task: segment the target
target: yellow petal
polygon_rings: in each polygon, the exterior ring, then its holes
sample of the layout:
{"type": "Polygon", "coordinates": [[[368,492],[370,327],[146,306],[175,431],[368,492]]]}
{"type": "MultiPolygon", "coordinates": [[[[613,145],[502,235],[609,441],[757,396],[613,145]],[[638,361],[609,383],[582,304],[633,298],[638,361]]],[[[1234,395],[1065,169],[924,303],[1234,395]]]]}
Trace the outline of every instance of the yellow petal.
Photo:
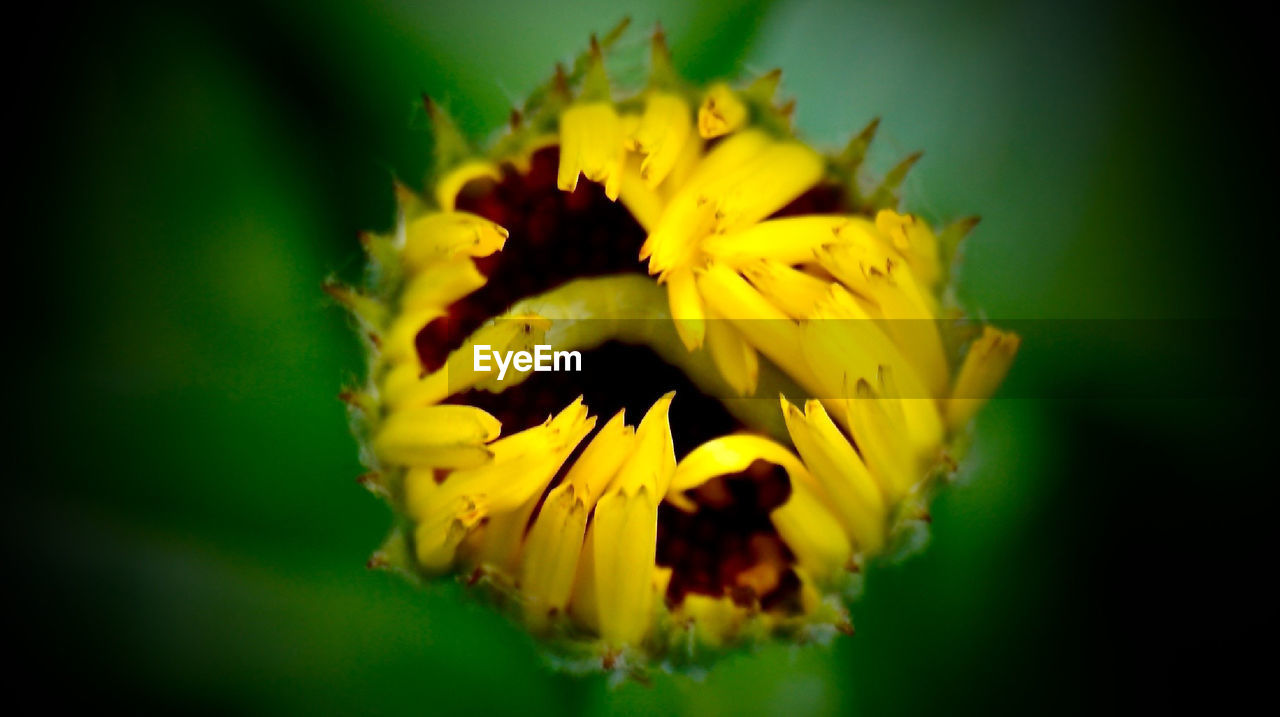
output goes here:
{"type": "Polygon", "coordinates": [[[620,410],[601,429],[584,450],[565,477],[565,482],[575,486],[581,499],[591,506],[610,485],[621,466],[634,450],[635,430],[625,424],[625,411],[620,410]]]}
{"type": "Polygon", "coordinates": [[[696,276],[699,291],[709,310],[729,321],[752,346],[771,360],[810,392],[817,392],[818,384],[802,351],[803,333],[799,325],[771,303],[734,271],[722,265],[712,264],[696,276]]]}
{"type": "Polygon", "coordinates": [[[597,498],[629,456],[633,447],[634,431],[624,423],[624,414],[620,411],[596,435],[570,469],[563,482],[550,492],[529,532],[524,553],[521,575],[521,589],[526,599],[525,616],[536,629],[541,627],[551,612],[565,610],[569,602],[583,546],[588,516],[595,506],[597,498]]]}
{"type": "MultiPolygon", "coordinates": [[[[452,395],[471,388],[477,388],[497,392],[520,383],[532,374],[508,370],[502,380],[498,379],[499,371],[493,359],[488,361],[488,370],[475,370],[475,351],[477,346],[489,346],[488,351],[531,351],[535,345],[545,343],[545,333],[552,323],[544,317],[528,314],[512,314],[497,318],[480,328],[457,349],[450,353],[442,366],[433,372],[424,374],[416,359],[395,365],[382,381],[383,399],[393,408],[437,403],[452,395]]],[[[415,321],[408,321],[406,330],[396,334],[394,346],[401,347],[396,355],[407,353],[417,329],[415,321]]]]}
{"type": "Polygon", "coordinates": [[[884,397],[872,389],[870,382],[860,378],[855,388],[855,396],[845,401],[850,431],[868,467],[892,502],[896,502],[909,493],[923,476],[918,452],[914,448],[902,418],[901,401],[884,397]]]}
{"type": "Polygon", "coordinates": [[[653,618],[654,592],[651,576],[655,564],[656,550],[658,500],[651,485],[644,485],[633,491],[611,491],[602,498],[596,507],[592,537],[595,562],[595,589],[601,638],[611,647],[635,646],[640,644],[648,633],[653,618]]]}
{"type": "Polygon", "coordinates": [[[401,297],[401,312],[426,308],[444,308],[465,297],[485,284],[485,278],[476,267],[475,263],[468,255],[432,264],[408,279],[401,297]]]}
{"type": "Polygon", "coordinates": [[[487,519],[482,535],[469,535],[467,542],[452,545],[463,553],[468,564],[512,576],[517,569],[526,526],[547,485],[576,446],[594,428],[595,418],[587,415],[586,408],[579,399],[543,424],[492,443],[493,460],[488,464],[473,469],[456,470],[448,474],[431,495],[422,522],[437,525],[441,511],[457,515],[460,506],[465,512],[467,532],[487,519]]]}
{"type": "Polygon", "coordinates": [[[597,505],[591,535],[594,564],[594,582],[600,634],[610,647],[637,646],[648,633],[652,621],[655,592],[652,575],[655,566],[658,503],[670,482],[676,464],[667,413],[674,393],[667,393],[649,409],[636,431],[634,452],[621,469],[614,483],[597,505]]]}
{"type": "Polygon", "coordinates": [[[429,572],[443,572],[453,565],[457,549],[462,540],[481,523],[486,514],[485,508],[469,496],[444,496],[433,469],[411,469],[405,477],[405,501],[408,514],[415,522],[414,537],[416,554],[422,567],[429,572]]]}
{"type": "Polygon", "coordinates": [[[529,532],[523,558],[520,585],[524,601],[524,616],[535,631],[541,629],[550,615],[565,609],[570,598],[586,531],[587,519],[592,506],[588,506],[577,493],[574,485],[562,483],[551,491],[542,505],[537,518],[529,532]]]}
{"type": "Polygon", "coordinates": [[[701,192],[703,199],[712,203],[715,208],[715,231],[725,233],[742,229],[769,216],[797,198],[821,179],[824,171],[824,161],[816,151],[798,141],[773,142],[736,173],[713,179],[701,192]]]}
{"type": "Polygon", "coordinates": [[[381,460],[394,464],[451,467],[480,464],[487,461],[492,452],[484,444],[497,438],[501,427],[496,418],[478,408],[458,405],[440,405],[409,409],[393,413],[383,424],[374,441],[375,451],[381,460]]]}
{"type": "Polygon", "coordinates": [[[544,317],[530,314],[513,314],[499,317],[480,328],[457,349],[449,354],[444,365],[437,373],[444,373],[447,383],[449,396],[472,387],[497,392],[518,384],[532,374],[510,370],[499,380],[500,373],[495,361],[490,358],[487,363],[488,370],[475,370],[475,353],[477,347],[488,346],[488,351],[507,352],[532,351],[534,346],[545,343],[545,333],[552,323],[544,317]]]}
{"type": "Polygon", "coordinates": [[[719,262],[738,268],[761,259],[768,259],[787,265],[792,265],[812,261],[816,250],[839,240],[839,232],[842,227],[857,220],[842,216],[806,215],[764,221],[736,232],[709,237],[703,248],[719,262]]]}
{"type": "Polygon", "coordinates": [[[828,509],[823,498],[802,480],[792,480],[792,491],[786,502],[771,513],[771,519],[780,536],[795,555],[799,564],[817,580],[824,581],[844,571],[850,563],[852,555],[852,545],[839,521],[828,509]]]}
{"type": "Polygon", "coordinates": [[[748,129],[727,138],[719,143],[696,165],[682,188],[682,194],[686,191],[696,198],[708,185],[726,176],[740,173],[767,150],[776,143],[767,133],[756,129],[748,129]]]}
{"type": "Polygon", "coordinates": [[[937,323],[933,316],[921,311],[918,304],[912,301],[899,283],[886,276],[871,276],[867,284],[874,307],[872,315],[880,321],[906,361],[914,368],[931,397],[940,397],[946,395],[949,377],[946,355],[937,323]]]}
{"type": "Polygon", "coordinates": [[[623,464],[614,483],[618,489],[632,494],[642,486],[651,486],[656,489],[654,494],[658,496],[665,494],[675,468],[674,447],[669,421],[669,410],[675,394],[674,390],[660,397],[645,414],[635,432],[633,458],[623,464]]]}
{"type": "Polygon", "coordinates": [[[745,277],[774,305],[794,319],[809,318],[815,307],[826,295],[829,289],[830,282],[824,280],[773,260],[762,260],[744,266],[742,270],[745,277]]]}
{"type": "Polygon", "coordinates": [[[715,207],[703,194],[703,189],[709,184],[728,176],[741,175],[742,168],[750,165],[752,160],[768,148],[772,142],[762,131],[748,129],[725,140],[699,162],[679,189],[671,198],[661,218],[642,246],[640,258],[650,260],[650,274],[658,274],[676,266],[688,265],[702,241],[715,226],[715,207]]]}
{"type": "Polygon", "coordinates": [[[487,178],[496,181],[501,180],[501,174],[497,166],[487,160],[470,160],[453,169],[436,182],[436,199],[440,207],[446,212],[455,210],[457,196],[468,182],[478,179],[487,178]]]}
{"type": "Polygon", "coordinates": [[[678,334],[686,349],[692,351],[701,347],[707,330],[705,312],[694,279],[693,270],[681,267],[674,270],[665,276],[668,287],[668,298],[672,317],[678,334]]]}
{"type": "Polygon", "coordinates": [[[426,306],[412,309],[404,309],[389,326],[382,341],[381,358],[388,363],[412,362],[416,367],[417,363],[416,338],[419,332],[432,321],[445,315],[443,307],[426,306]]]}
{"type": "Polygon", "coordinates": [[[951,398],[946,407],[948,423],[953,428],[958,428],[967,423],[986,400],[993,394],[1005,377],[1020,346],[1020,338],[1015,334],[986,326],[982,334],[970,347],[956,379],[951,398]]]}
{"type": "Polygon", "coordinates": [[[646,232],[650,232],[657,224],[666,208],[667,198],[658,190],[651,187],[640,176],[640,159],[632,154],[625,162],[619,196],[623,204],[646,232]]]}
{"type": "Polygon", "coordinates": [[[782,467],[788,474],[791,490],[787,502],[772,511],[771,517],[782,539],[795,554],[800,564],[820,579],[833,575],[847,565],[852,553],[852,546],[838,520],[825,506],[829,499],[823,495],[814,478],[800,461],[784,447],[766,438],[745,434],[738,434],[715,439],[699,446],[681,461],[671,482],[670,493],[672,498],[715,477],[742,472],[759,459],[782,467]]]}
{"type": "Polygon", "coordinates": [[[799,460],[782,445],[763,437],[750,434],[732,434],[705,442],[686,455],[677,465],[667,493],[669,498],[697,487],[715,477],[743,472],[756,460],[763,460],[783,467],[790,475],[808,479],[808,474],[799,460]]]}
{"type": "Polygon", "coordinates": [[[832,511],[839,518],[849,537],[855,540],[863,554],[875,554],[882,546],[886,536],[888,510],[880,488],[851,444],[845,438],[818,401],[807,401],[803,412],[783,398],[782,409],[788,431],[798,452],[826,495],[830,497],[832,511]]]}
{"type": "Polygon", "coordinates": [[[418,405],[432,405],[444,400],[451,394],[448,371],[444,369],[426,375],[416,359],[395,365],[384,377],[381,388],[382,396],[388,407],[395,409],[418,405]]]}
{"type": "Polygon", "coordinates": [[[710,314],[706,323],[707,346],[713,361],[722,376],[738,396],[748,396],[754,394],[757,386],[759,373],[759,362],[757,352],[735,328],[726,320],[714,314],[710,314]]]}
{"type": "Polygon", "coordinates": [[[886,397],[886,403],[899,405],[908,412],[904,428],[921,458],[934,456],[942,439],[943,428],[936,402],[912,365],[877,323],[869,317],[849,293],[839,286],[833,286],[827,298],[818,305],[812,318],[804,324],[803,354],[820,386],[816,395],[825,399],[848,398],[860,379],[879,386],[882,375],[890,375],[896,384],[894,393],[886,397]]]}
{"type": "Polygon", "coordinates": [[[540,493],[568,454],[595,424],[595,418],[588,415],[580,398],[543,424],[497,440],[487,446],[493,455],[493,460],[483,466],[452,471],[441,484],[441,493],[446,496],[457,495],[484,496],[490,511],[495,513],[511,511],[521,506],[530,498],[540,493]]]}
{"type": "Polygon", "coordinates": [[[664,200],[668,201],[684,188],[703,158],[703,142],[699,137],[691,135],[684,143],[671,170],[665,180],[657,189],[664,200]]]}
{"type": "Polygon", "coordinates": [[[447,571],[453,566],[459,544],[479,522],[479,511],[460,510],[458,515],[451,511],[440,513],[430,521],[419,523],[414,530],[416,553],[420,564],[428,573],[439,573],[447,571]]]}
{"type": "Polygon", "coordinates": [[[945,395],[948,383],[948,370],[946,357],[935,317],[936,303],[916,282],[908,267],[889,256],[884,247],[856,241],[822,248],[816,255],[819,262],[856,295],[863,310],[858,312],[859,318],[866,316],[875,319],[900,350],[902,356],[914,369],[931,396],[938,397],[945,395]]]}
{"type": "Polygon", "coordinates": [[[679,95],[663,92],[652,92],[647,99],[644,113],[633,135],[636,147],[641,154],[645,155],[640,168],[641,177],[649,187],[658,187],[675,166],[692,133],[691,115],[689,106],[679,95]]]}
{"type": "Polygon", "coordinates": [[[438,260],[449,259],[462,255],[477,257],[487,256],[503,248],[508,235],[507,231],[499,225],[477,216],[463,212],[436,212],[416,219],[407,225],[402,257],[407,270],[415,272],[438,260]]]}
{"type": "Polygon", "coordinates": [[[725,645],[730,638],[738,634],[749,615],[746,609],[737,605],[728,597],[715,597],[693,593],[685,595],[677,613],[680,620],[690,625],[699,643],[708,647],[715,648],[725,645]]]}
{"type": "Polygon", "coordinates": [[[626,153],[624,145],[623,124],[611,102],[594,102],[575,105],[565,110],[560,119],[561,154],[557,181],[559,188],[565,191],[574,191],[580,174],[589,180],[604,183],[606,195],[612,200],[618,197],[626,153]]]}
{"type": "Polygon", "coordinates": [[[937,300],[916,277],[909,266],[897,256],[886,237],[863,220],[842,225],[837,231],[838,241],[816,252],[815,257],[822,266],[856,293],[869,296],[870,288],[865,286],[869,278],[877,276],[890,278],[892,284],[900,288],[904,295],[917,305],[919,314],[933,316],[937,314],[937,300]]]}
{"type": "MultiPolygon", "coordinates": [[[[599,597],[597,593],[597,556],[595,547],[596,520],[588,523],[568,608],[569,614],[576,623],[589,630],[598,634],[600,630],[600,612],[599,597]]],[[[655,539],[655,556],[656,554],[656,537],[655,539]]]]}
{"type": "Polygon", "coordinates": [[[700,135],[707,140],[728,134],[743,126],[748,118],[748,110],[745,104],[727,84],[717,83],[709,88],[698,112],[698,126],[700,135]]]}
{"type": "Polygon", "coordinates": [[[928,223],[911,214],[900,214],[890,209],[882,209],[876,216],[875,223],[878,230],[890,238],[893,245],[907,260],[913,270],[925,286],[933,286],[941,277],[941,266],[939,257],[938,240],[928,223]]]}

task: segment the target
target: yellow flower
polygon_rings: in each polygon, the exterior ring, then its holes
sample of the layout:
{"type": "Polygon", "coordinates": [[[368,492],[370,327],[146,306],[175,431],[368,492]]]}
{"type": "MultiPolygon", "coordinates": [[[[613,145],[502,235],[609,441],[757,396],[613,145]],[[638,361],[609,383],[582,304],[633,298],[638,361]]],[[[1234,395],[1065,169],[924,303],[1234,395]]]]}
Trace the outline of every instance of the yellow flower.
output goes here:
{"type": "Polygon", "coordinates": [[[620,92],[604,68],[620,26],[531,96],[509,131],[484,152],[470,146],[438,106],[427,104],[436,135],[436,160],[424,195],[398,187],[399,219],[392,233],[363,237],[370,264],[366,287],[325,287],[355,315],[370,356],[366,384],[344,391],[370,473],[360,479],[393,506],[397,525],[372,563],[424,577],[454,574],[516,615],[568,665],[638,673],[653,665],[698,666],[726,650],[779,636],[808,641],[850,628],[844,601],[870,559],[887,554],[923,513],[939,479],[954,467],[967,423],[1002,381],[1018,348],[1018,337],[989,327],[967,346],[943,300],[955,241],[974,221],[937,233],[921,217],[898,211],[896,191],[911,157],[869,192],[856,180],[875,122],[836,155],[825,156],[798,138],[790,126],[791,107],[774,103],[778,72],[744,86],[690,87],[673,71],[661,32],[654,35],[649,84],[634,92],[620,92]]]}

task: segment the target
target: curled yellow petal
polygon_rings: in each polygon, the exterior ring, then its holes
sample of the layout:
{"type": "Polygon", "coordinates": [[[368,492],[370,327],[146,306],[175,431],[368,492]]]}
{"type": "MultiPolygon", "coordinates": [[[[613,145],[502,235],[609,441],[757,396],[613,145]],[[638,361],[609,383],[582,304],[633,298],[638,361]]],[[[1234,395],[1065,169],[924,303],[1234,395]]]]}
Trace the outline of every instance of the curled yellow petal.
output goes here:
{"type": "Polygon", "coordinates": [[[479,271],[470,257],[462,256],[429,265],[408,279],[401,297],[401,311],[412,311],[424,308],[444,308],[471,293],[485,284],[485,278],[479,271]]]}
{"type": "Polygon", "coordinates": [[[800,461],[783,446],[767,438],[750,434],[732,434],[705,442],[686,455],[677,465],[666,496],[678,504],[689,502],[680,500],[680,495],[703,484],[714,477],[744,472],[755,460],[763,460],[781,466],[791,475],[804,477],[808,475],[800,461]]]}
{"type": "Polygon", "coordinates": [[[448,371],[443,369],[432,373],[425,373],[416,359],[399,363],[389,370],[383,380],[381,390],[382,396],[387,405],[394,410],[409,406],[422,405],[433,405],[442,401],[451,394],[448,371]]]}
{"type": "Polygon", "coordinates": [[[792,493],[786,502],[771,513],[772,522],[785,543],[795,553],[798,563],[818,581],[824,581],[841,573],[849,566],[852,555],[852,545],[839,521],[829,510],[823,497],[808,486],[806,482],[792,479],[792,493]]]}
{"type": "MultiPolygon", "coordinates": [[[[459,546],[468,535],[481,524],[487,513],[483,507],[464,496],[450,498],[448,503],[443,502],[432,504],[416,516],[418,521],[414,529],[415,548],[419,564],[430,573],[444,572],[453,566],[459,546]]],[[[418,486],[419,492],[433,483],[433,477],[419,472],[412,472],[406,479],[406,485],[418,486]]]]}
{"type": "Polygon", "coordinates": [[[457,197],[467,183],[474,180],[487,178],[496,181],[501,180],[501,173],[496,165],[489,161],[477,159],[466,161],[446,174],[436,182],[435,193],[436,201],[443,210],[448,212],[455,210],[457,197]]]}
{"type": "Polygon", "coordinates": [[[593,520],[588,523],[569,602],[568,611],[574,622],[596,633],[600,633],[600,605],[597,590],[597,560],[595,536],[597,521],[593,520]]]}
{"type": "Polygon", "coordinates": [[[535,487],[514,509],[503,511],[494,508],[479,545],[467,556],[472,565],[481,565],[509,576],[514,575],[519,569],[526,541],[526,532],[545,489],[578,444],[594,427],[597,418],[589,417],[567,427],[557,440],[550,441],[543,452],[514,460],[507,470],[521,475],[520,481],[535,487]]]}
{"type": "Polygon", "coordinates": [[[433,305],[427,305],[412,309],[404,309],[395,319],[388,328],[382,341],[381,358],[389,363],[411,362],[416,366],[417,362],[416,345],[416,336],[430,322],[445,315],[444,309],[433,305]]]}
{"type": "Polygon", "coordinates": [[[546,342],[544,337],[552,322],[538,315],[523,314],[500,317],[481,327],[456,350],[450,354],[445,366],[439,370],[447,373],[447,380],[451,394],[470,388],[478,388],[498,392],[519,383],[531,374],[509,370],[500,380],[501,373],[493,360],[487,361],[487,369],[476,370],[475,353],[478,347],[489,346],[488,351],[531,351],[535,345],[546,342]]]}
{"type": "Polygon", "coordinates": [[[931,317],[937,314],[937,300],[918,280],[907,264],[897,256],[883,236],[873,229],[869,231],[865,222],[851,222],[838,229],[838,241],[815,252],[815,260],[856,294],[871,298],[877,287],[871,283],[877,279],[885,280],[884,285],[897,288],[914,306],[913,313],[931,317]]]}
{"type": "Polygon", "coordinates": [[[635,431],[635,445],[634,458],[623,465],[614,483],[620,490],[633,492],[642,486],[652,485],[657,489],[655,494],[660,497],[666,492],[675,468],[674,447],[669,421],[670,407],[675,395],[674,390],[659,398],[648,410],[635,431]]]}
{"type": "Polygon", "coordinates": [[[698,112],[698,124],[699,134],[706,139],[716,138],[733,132],[743,126],[748,118],[748,107],[726,83],[716,83],[708,89],[698,112]]]}
{"type": "Polygon", "coordinates": [[[791,491],[786,502],[772,511],[771,518],[782,539],[795,554],[800,564],[820,579],[833,575],[847,565],[852,553],[852,546],[839,522],[826,506],[829,501],[805,466],[786,448],[766,438],[747,434],[727,436],[704,443],[683,459],[677,467],[670,486],[668,499],[677,505],[692,506],[681,494],[718,476],[740,473],[758,460],[781,466],[788,475],[791,491]]]}
{"type": "Polygon", "coordinates": [[[413,273],[436,261],[463,255],[476,257],[487,256],[503,248],[509,233],[504,228],[478,216],[463,212],[438,212],[429,214],[414,220],[407,225],[402,256],[406,269],[413,273]]]}
{"type": "Polygon", "coordinates": [[[987,325],[982,334],[970,347],[957,376],[954,387],[946,408],[948,424],[954,429],[965,425],[998,387],[1007,373],[1020,346],[1021,338],[1015,334],[1002,331],[987,325]]]}
{"type": "Polygon", "coordinates": [[[375,452],[383,460],[393,464],[453,467],[476,465],[486,462],[491,455],[491,450],[484,445],[498,437],[502,425],[493,416],[478,408],[459,405],[441,405],[407,409],[393,413],[383,424],[374,441],[375,452]]]}
{"type": "Polygon", "coordinates": [[[932,398],[946,395],[949,375],[946,356],[935,316],[934,299],[921,290],[909,269],[900,262],[857,244],[825,247],[816,254],[820,264],[826,267],[847,287],[856,294],[857,304],[863,309],[857,314],[875,319],[900,350],[902,358],[913,367],[932,398]]]}

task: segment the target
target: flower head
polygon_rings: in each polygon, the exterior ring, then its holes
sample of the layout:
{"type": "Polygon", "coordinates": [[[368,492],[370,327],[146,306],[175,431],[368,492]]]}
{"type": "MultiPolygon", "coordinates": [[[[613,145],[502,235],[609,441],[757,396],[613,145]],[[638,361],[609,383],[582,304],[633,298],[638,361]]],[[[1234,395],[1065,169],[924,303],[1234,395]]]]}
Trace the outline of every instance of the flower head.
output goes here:
{"type": "Polygon", "coordinates": [[[997,388],[1017,349],[1018,337],[985,326],[976,340],[942,298],[957,240],[974,224],[966,219],[937,234],[921,217],[897,212],[897,188],[914,157],[867,189],[861,165],[875,122],[831,157],[795,137],[788,106],[775,103],[778,72],[744,86],[691,87],[673,72],[661,32],[653,35],[650,82],[635,92],[621,92],[606,73],[606,55],[621,26],[537,91],[487,152],[470,148],[440,107],[427,101],[436,139],[436,162],[426,194],[399,189],[399,221],[393,233],[364,237],[370,269],[366,288],[328,287],[356,315],[369,350],[368,383],[345,392],[370,471],[361,481],[386,498],[397,516],[395,530],[372,562],[424,578],[455,574],[526,623],[569,665],[636,672],[649,665],[690,666],[732,647],[780,636],[809,641],[850,627],[843,602],[869,558],[885,553],[924,515],[929,495],[955,465],[958,441],[978,406],[997,388]],[[529,373],[471,361],[484,352],[536,352],[544,344],[576,353],[595,373],[529,373]]]}

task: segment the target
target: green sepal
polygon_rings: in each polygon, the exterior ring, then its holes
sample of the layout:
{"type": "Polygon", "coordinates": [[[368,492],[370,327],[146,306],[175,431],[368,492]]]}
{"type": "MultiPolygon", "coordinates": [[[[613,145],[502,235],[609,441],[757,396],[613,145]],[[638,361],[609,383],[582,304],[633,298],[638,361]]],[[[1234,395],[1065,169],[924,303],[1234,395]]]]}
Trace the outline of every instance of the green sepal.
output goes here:
{"type": "Polygon", "coordinates": [[[954,272],[960,253],[960,247],[962,240],[968,236],[980,222],[980,216],[967,216],[956,220],[944,227],[938,234],[938,247],[940,264],[949,274],[954,272]]]}
{"type": "Polygon", "coordinates": [[[908,173],[924,154],[919,151],[909,155],[887,172],[877,187],[870,193],[865,205],[872,213],[880,209],[895,209],[899,205],[900,197],[900,188],[908,173]]]}
{"type": "Polygon", "coordinates": [[[866,201],[860,186],[860,175],[866,155],[880,125],[880,117],[872,119],[864,128],[854,135],[840,152],[829,160],[829,171],[836,176],[845,189],[849,205],[853,207],[866,207],[866,201]]]}
{"type": "Polygon", "coordinates": [[[410,535],[411,527],[398,523],[392,530],[382,544],[370,557],[366,564],[369,569],[385,570],[399,575],[418,585],[425,582],[421,573],[416,567],[410,535]]]}
{"type": "Polygon", "coordinates": [[[684,83],[675,70],[664,30],[659,23],[655,28],[651,40],[651,47],[650,68],[648,84],[649,89],[671,91],[683,87],[684,83]]]}
{"type": "Polygon", "coordinates": [[[433,163],[428,173],[426,186],[432,186],[449,171],[476,155],[476,152],[447,111],[424,93],[421,99],[430,123],[433,140],[433,163]]]}

